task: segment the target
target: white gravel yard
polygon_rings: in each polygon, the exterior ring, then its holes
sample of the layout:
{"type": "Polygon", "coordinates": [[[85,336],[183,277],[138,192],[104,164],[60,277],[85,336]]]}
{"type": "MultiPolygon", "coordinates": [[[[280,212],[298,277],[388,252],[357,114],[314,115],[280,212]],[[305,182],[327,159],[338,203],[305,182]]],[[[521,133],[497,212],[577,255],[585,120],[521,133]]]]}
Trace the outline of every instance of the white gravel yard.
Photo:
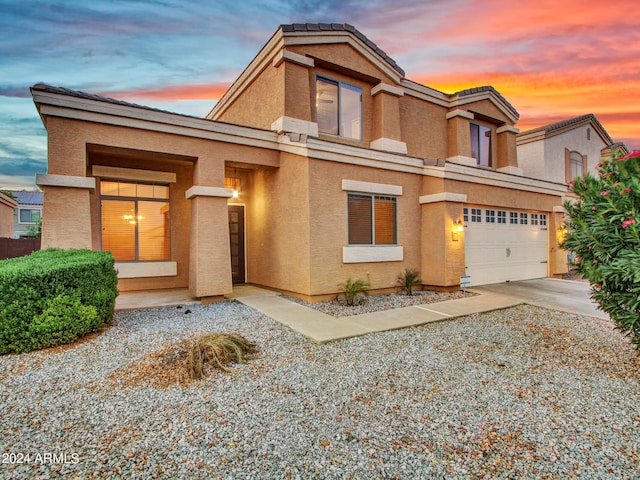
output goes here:
{"type": "Polygon", "coordinates": [[[213,478],[236,479],[319,478],[391,479],[444,478],[640,478],[640,362],[627,340],[603,320],[524,306],[411,328],[378,333],[322,345],[313,344],[274,321],[239,303],[226,302],[212,305],[175,308],[118,312],[114,326],[101,335],[71,347],[0,357],[1,453],[0,478],[213,478]],[[164,365],[153,352],[204,331],[241,333],[261,349],[257,358],[229,373],[220,373],[198,382],[174,382],[176,370],[164,365]]]}

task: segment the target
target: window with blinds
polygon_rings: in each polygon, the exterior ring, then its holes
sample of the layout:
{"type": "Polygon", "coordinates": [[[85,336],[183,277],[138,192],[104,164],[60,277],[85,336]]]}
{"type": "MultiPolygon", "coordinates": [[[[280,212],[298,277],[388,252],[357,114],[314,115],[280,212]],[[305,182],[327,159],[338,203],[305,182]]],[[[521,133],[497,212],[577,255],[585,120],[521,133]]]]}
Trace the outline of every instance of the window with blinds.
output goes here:
{"type": "Polygon", "coordinates": [[[169,186],[115,181],[100,181],[101,208],[102,250],[110,251],[117,261],[161,261],[170,260],[170,226],[169,203],[169,186]]]}
{"type": "Polygon", "coordinates": [[[350,193],[348,197],[348,244],[353,245],[397,245],[396,224],[396,197],[350,193]]]}

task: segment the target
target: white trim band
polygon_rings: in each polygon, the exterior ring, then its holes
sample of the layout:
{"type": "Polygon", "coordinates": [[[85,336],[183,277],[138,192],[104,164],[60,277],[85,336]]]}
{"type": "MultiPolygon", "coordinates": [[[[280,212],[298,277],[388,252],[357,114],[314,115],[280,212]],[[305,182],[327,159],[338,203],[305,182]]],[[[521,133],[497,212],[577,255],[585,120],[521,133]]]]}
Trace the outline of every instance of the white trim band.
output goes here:
{"type": "Polygon", "coordinates": [[[496,131],[496,133],[499,134],[507,132],[517,134],[521,133],[519,129],[512,126],[507,125],[503,125],[505,126],[499,127],[496,131]]]}
{"type": "Polygon", "coordinates": [[[283,49],[277,54],[272,63],[274,67],[277,67],[285,61],[293,63],[306,67],[312,68],[316,65],[313,59],[290,51],[285,49],[283,49]]]}
{"type": "Polygon", "coordinates": [[[467,195],[463,194],[448,192],[441,192],[441,193],[419,196],[419,204],[426,204],[440,202],[444,202],[467,203],[467,195]]]}
{"type": "Polygon", "coordinates": [[[371,91],[371,96],[375,96],[380,93],[387,93],[395,96],[400,97],[404,96],[404,89],[390,85],[384,83],[380,83],[373,87],[371,91]]]}
{"type": "Polygon", "coordinates": [[[116,262],[115,267],[118,272],[118,278],[133,278],[156,277],[177,276],[177,262],[116,262]]]}
{"type": "Polygon", "coordinates": [[[233,190],[228,188],[219,187],[197,186],[192,186],[186,191],[185,195],[186,199],[190,199],[194,197],[200,196],[211,197],[217,197],[232,198],[233,194],[233,190]]]}
{"type": "Polygon", "coordinates": [[[407,147],[405,142],[400,141],[382,137],[375,140],[370,143],[370,147],[374,149],[391,152],[403,154],[407,154],[407,147]]]}
{"type": "Polygon", "coordinates": [[[298,119],[286,116],[282,116],[272,123],[271,128],[279,134],[286,133],[298,133],[316,137],[318,136],[318,127],[317,123],[298,119]]]}
{"type": "Polygon", "coordinates": [[[371,263],[382,262],[403,261],[403,246],[348,246],[343,248],[343,263],[371,263]]]}
{"type": "Polygon", "coordinates": [[[370,193],[377,194],[399,196],[403,195],[403,187],[401,186],[358,181],[342,179],[342,190],[356,192],[370,193]]]}
{"type": "Polygon", "coordinates": [[[467,119],[472,120],[475,118],[474,114],[468,111],[460,109],[456,109],[452,111],[451,111],[446,114],[446,119],[448,120],[457,117],[459,117],[467,119]]]}
{"type": "Polygon", "coordinates": [[[41,186],[66,187],[69,188],[92,189],[96,187],[96,183],[95,178],[88,177],[46,174],[36,174],[36,185],[41,186]]]}

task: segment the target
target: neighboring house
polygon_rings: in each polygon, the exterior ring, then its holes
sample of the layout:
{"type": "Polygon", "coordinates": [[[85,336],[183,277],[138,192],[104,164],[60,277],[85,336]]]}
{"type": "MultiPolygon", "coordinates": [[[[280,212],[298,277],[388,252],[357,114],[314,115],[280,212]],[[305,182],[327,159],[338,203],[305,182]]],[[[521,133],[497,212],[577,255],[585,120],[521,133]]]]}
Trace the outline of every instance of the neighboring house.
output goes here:
{"type": "Polygon", "coordinates": [[[517,112],[493,87],[474,88],[449,95],[406,79],[403,70],[377,46],[349,24],[293,24],[280,27],[205,119],[180,115],[76,91],[39,84],[30,89],[49,136],[48,172],[36,178],[45,195],[43,247],[109,249],[116,257],[120,291],[188,287],[192,295],[208,302],[231,292],[233,284],[247,282],[313,300],[333,297],[347,277],[369,279],[374,292],[394,289],[397,275],[406,267],[419,267],[424,286],[441,289],[458,288],[461,275],[471,275],[471,285],[558,275],[566,272],[566,262],[556,262],[557,235],[566,185],[524,176],[516,156],[517,112]]]}
{"type": "Polygon", "coordinates": [[[624,143],[615,143],[598,120],[593,114],[588,114],[534,129],[519,133],[517,137],[517,145],[518,163],[525,175],[550,181],[567,184],[572,181],[578,176],[582,176],[588,172],[596,175],[596,167],[602,158],[610,158],[615,153],[629,153],[624,143]]]}
{"type": "Polygon", "coordinates": [[[13,218],[14,238],[18,238],[31,236],[33,232],[37,227],[42,217],[43,203],[43,193],[38,191],[13,191],[12,194],[16,197],[18,204],[14,211],[13,218]]]}
{"type": "Polygon", "coordinates": [[[14,232],[14,210],[18,207],[18,202],[14,199],[0,192],[0,238],[13,238],[14,232]]]}

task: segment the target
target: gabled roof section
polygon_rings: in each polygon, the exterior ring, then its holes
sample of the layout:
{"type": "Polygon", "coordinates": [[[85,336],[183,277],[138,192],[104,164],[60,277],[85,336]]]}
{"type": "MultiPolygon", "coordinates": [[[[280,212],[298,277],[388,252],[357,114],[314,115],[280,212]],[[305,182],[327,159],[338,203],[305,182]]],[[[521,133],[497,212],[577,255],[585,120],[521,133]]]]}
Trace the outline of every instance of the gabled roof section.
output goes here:
{"type": "Polygon", "coordinates": [[[292,24],[283,24],[279,27],[284,33],[301,32],[348,32],[352,34],[383,59],[397,72],[404,77],[405,73],[403,69],[399,67],[397,63],[373,42],[363,34],[350,24],[324,23],[296,23],[292,24]]]}
{"type": "Polygon", "coordinates": [[[518,144],[528,143],[532,141],[538,140],[557,135],[571,130],[584,125],[591,124],[607,146],[611,146],[614,142],[597,118],[593,113],[571,118],[522,132],[518,136],[518,144]]]}
{"type": "Polygon", "coordinates": [[[490,94],[495,96],[511,113],[515,118],[516,121],[519,117],[519,112],[492,86],[482,86],[478,87],[475,87],[457,92],[451,96],[460,98],[480,95],[483,94],[490,94]]]}

